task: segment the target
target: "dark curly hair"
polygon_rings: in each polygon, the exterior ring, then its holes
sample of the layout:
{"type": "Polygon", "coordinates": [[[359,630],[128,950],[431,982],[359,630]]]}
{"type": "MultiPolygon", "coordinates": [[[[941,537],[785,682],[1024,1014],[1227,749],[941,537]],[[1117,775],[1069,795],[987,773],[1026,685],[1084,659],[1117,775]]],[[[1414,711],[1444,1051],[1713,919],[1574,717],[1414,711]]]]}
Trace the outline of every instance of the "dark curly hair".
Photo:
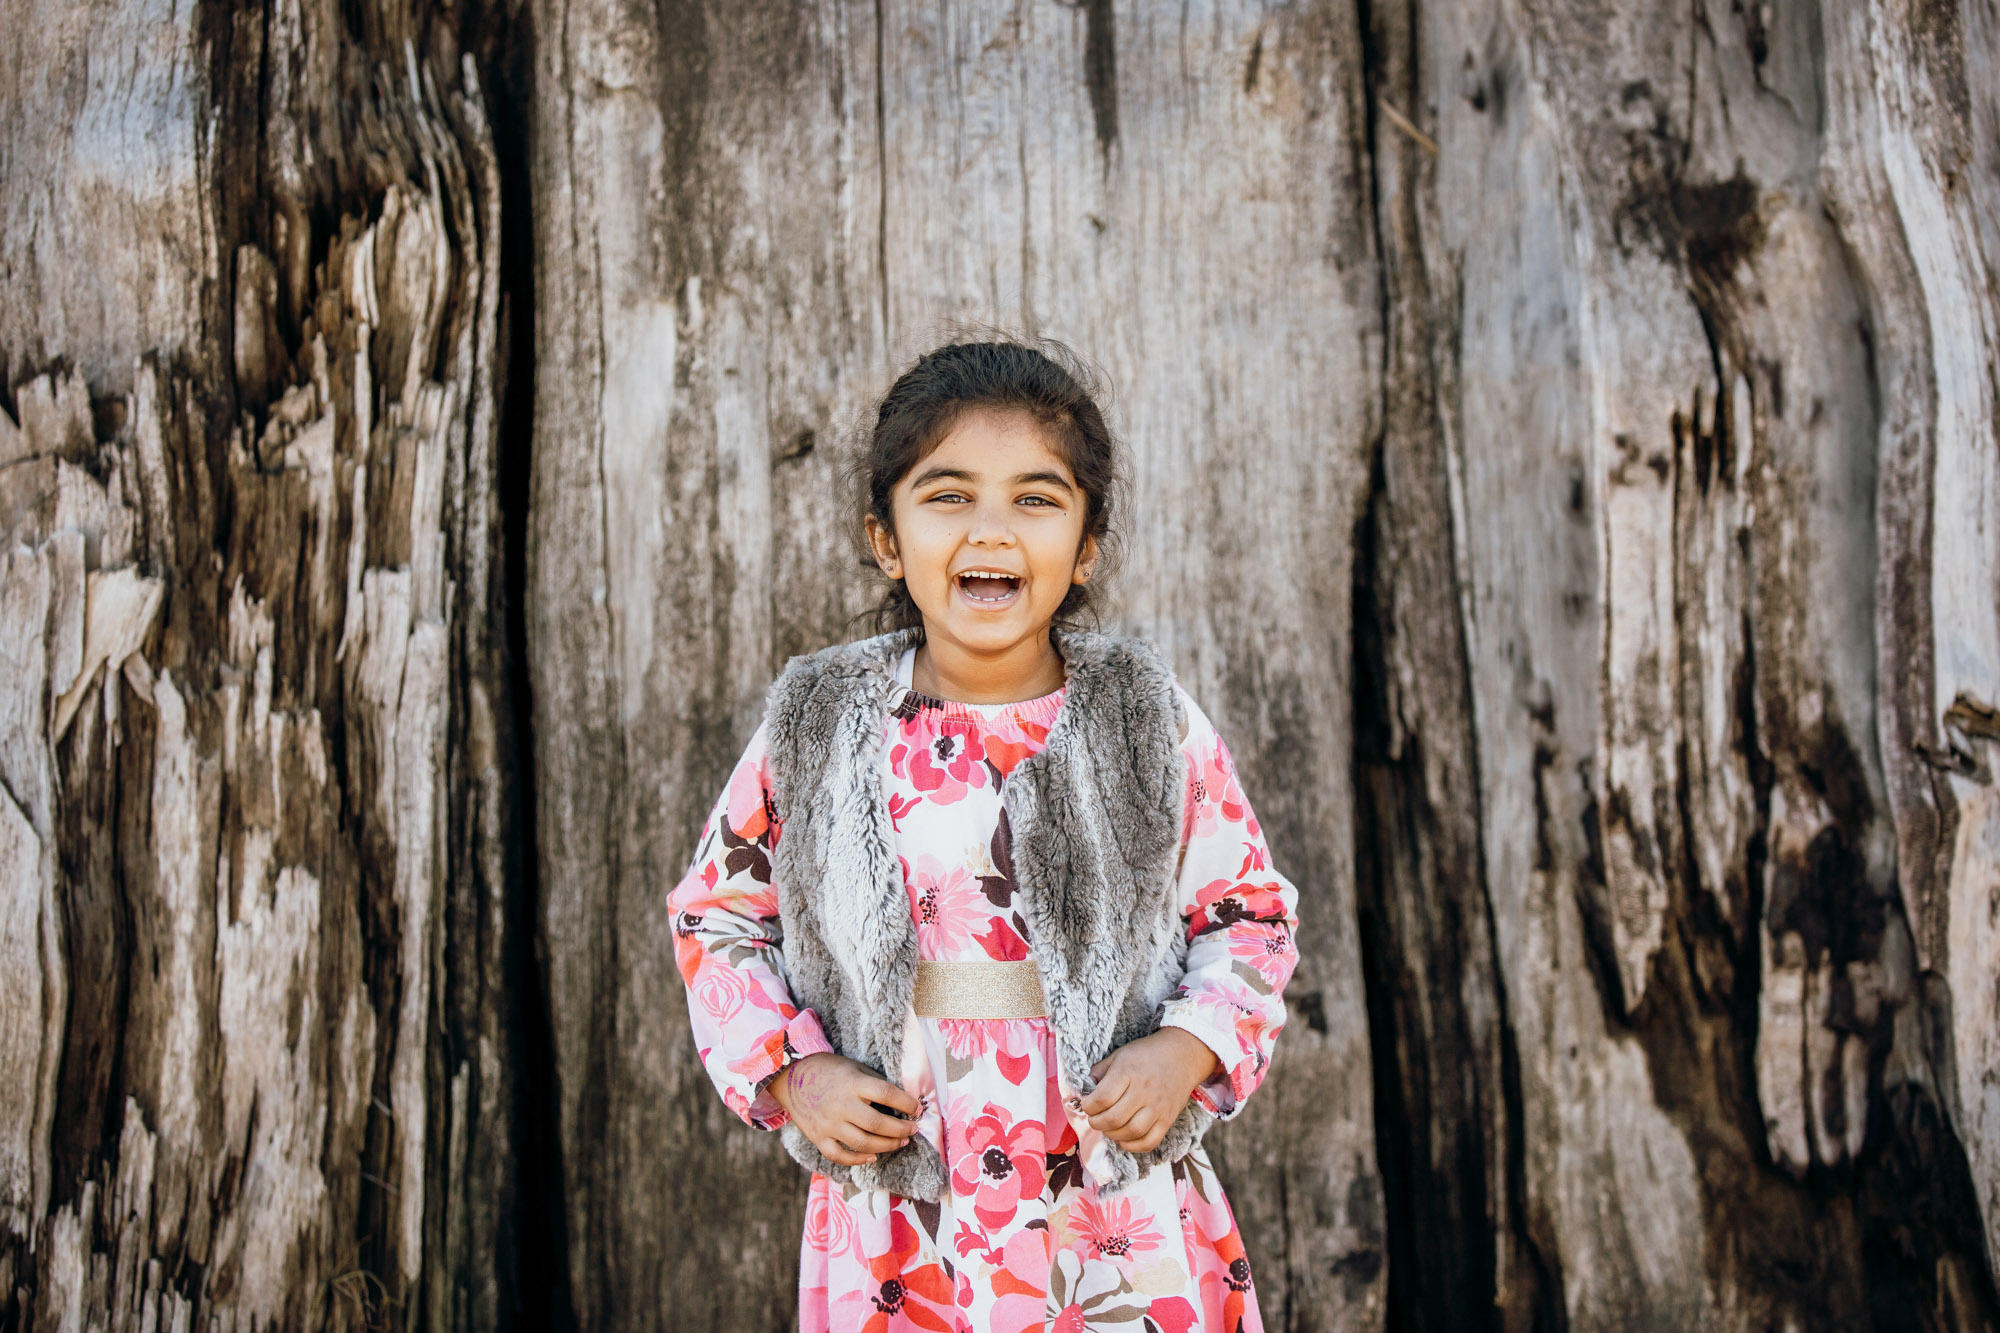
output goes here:
{"type": "MultiPolygon", "coordinates": [[[[896,380],[874,413],[874,423],[857,448],[852,480],[864,510],[894,534],[890,499],[895,487],[941,443],[963,412],[977,408],[1024,411],[1039,423],[1085,497],[1084,537],[1098,539],[1097,575],[1089,584],[1072,586],[1054,617],[1058,626],[1097,616],[1103,576],[1111,571],[1114,505],[1122,484],[1119,450],[1097,401],[1101,393],[1096,377],[1074,352],[1053,340],[954,342],[925,354],[896,380]]],[[[901,580],[890,580],[878,605],[863,616],[880,632],[922,627],[922,616],[901,580]]],[[[878,573],[867,545],[864,522],[861,536],[865,567],[878,573]]]]}

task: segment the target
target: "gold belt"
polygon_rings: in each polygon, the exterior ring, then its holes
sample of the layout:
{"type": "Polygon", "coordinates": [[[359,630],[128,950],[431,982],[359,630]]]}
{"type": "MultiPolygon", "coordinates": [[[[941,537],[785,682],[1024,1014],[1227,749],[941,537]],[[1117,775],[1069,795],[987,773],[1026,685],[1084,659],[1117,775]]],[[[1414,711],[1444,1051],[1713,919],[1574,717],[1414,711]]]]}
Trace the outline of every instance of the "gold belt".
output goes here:
{"type": "Polygon", "coordinates": [[[1014,961],[980,960],[945,962],[920,960],[917,964],[913,1000],[914,1011],[918,1017],[964,1019],[1018,1019],[1044,1017],[1047,1011],[1037,968],[1032,960],[1014,961]]]}

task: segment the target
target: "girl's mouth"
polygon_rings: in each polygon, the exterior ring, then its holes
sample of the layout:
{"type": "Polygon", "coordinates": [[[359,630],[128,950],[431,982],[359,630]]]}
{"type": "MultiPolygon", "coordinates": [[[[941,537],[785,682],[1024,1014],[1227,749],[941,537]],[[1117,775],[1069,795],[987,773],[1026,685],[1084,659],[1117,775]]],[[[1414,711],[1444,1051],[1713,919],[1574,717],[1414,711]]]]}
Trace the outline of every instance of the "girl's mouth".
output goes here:
{"type": "Polygon", "coordinates": [[[1016,599],[1024,582],[1019,576],[990,570],[971,570],[955,576],[954,582],[965,598],[974,605],[983,608],[997,608],[1006,606],[1016,599]]]}

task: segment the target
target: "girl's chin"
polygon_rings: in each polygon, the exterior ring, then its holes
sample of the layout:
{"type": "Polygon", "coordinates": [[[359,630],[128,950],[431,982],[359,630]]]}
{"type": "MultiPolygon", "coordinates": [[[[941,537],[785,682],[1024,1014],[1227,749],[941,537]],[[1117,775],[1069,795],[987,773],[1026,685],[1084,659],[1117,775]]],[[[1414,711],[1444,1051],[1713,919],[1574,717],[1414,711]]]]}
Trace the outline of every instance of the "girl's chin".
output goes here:
{"type": "Polygon", "coordinates": [[[1035,619],[1032,610],[1018,601],[1000,610],[966,608],[959,597],[954,597],[940,616],[923,610],[928,637],[944,638],[976,651],[997,652],[1012,648],[1025,640],[1048,633],[1049,619],[1035,619]]]}

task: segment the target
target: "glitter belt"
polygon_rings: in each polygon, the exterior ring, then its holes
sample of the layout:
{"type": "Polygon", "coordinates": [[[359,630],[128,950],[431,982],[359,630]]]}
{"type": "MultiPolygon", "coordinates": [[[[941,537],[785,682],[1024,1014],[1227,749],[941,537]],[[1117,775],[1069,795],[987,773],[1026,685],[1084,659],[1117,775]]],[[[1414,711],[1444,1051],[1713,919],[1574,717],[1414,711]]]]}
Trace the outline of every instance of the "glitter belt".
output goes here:
{"type": "Polygon", "coordinates": [[[917,964],[913,1000],[914,1014],[926,1018],[977,1019],[1021,1019],[1043,1017],[1047,1014],[1037,966],[1032,960],[1014,961],[980,960],[945,962],[920,960],[917,964]]]}

